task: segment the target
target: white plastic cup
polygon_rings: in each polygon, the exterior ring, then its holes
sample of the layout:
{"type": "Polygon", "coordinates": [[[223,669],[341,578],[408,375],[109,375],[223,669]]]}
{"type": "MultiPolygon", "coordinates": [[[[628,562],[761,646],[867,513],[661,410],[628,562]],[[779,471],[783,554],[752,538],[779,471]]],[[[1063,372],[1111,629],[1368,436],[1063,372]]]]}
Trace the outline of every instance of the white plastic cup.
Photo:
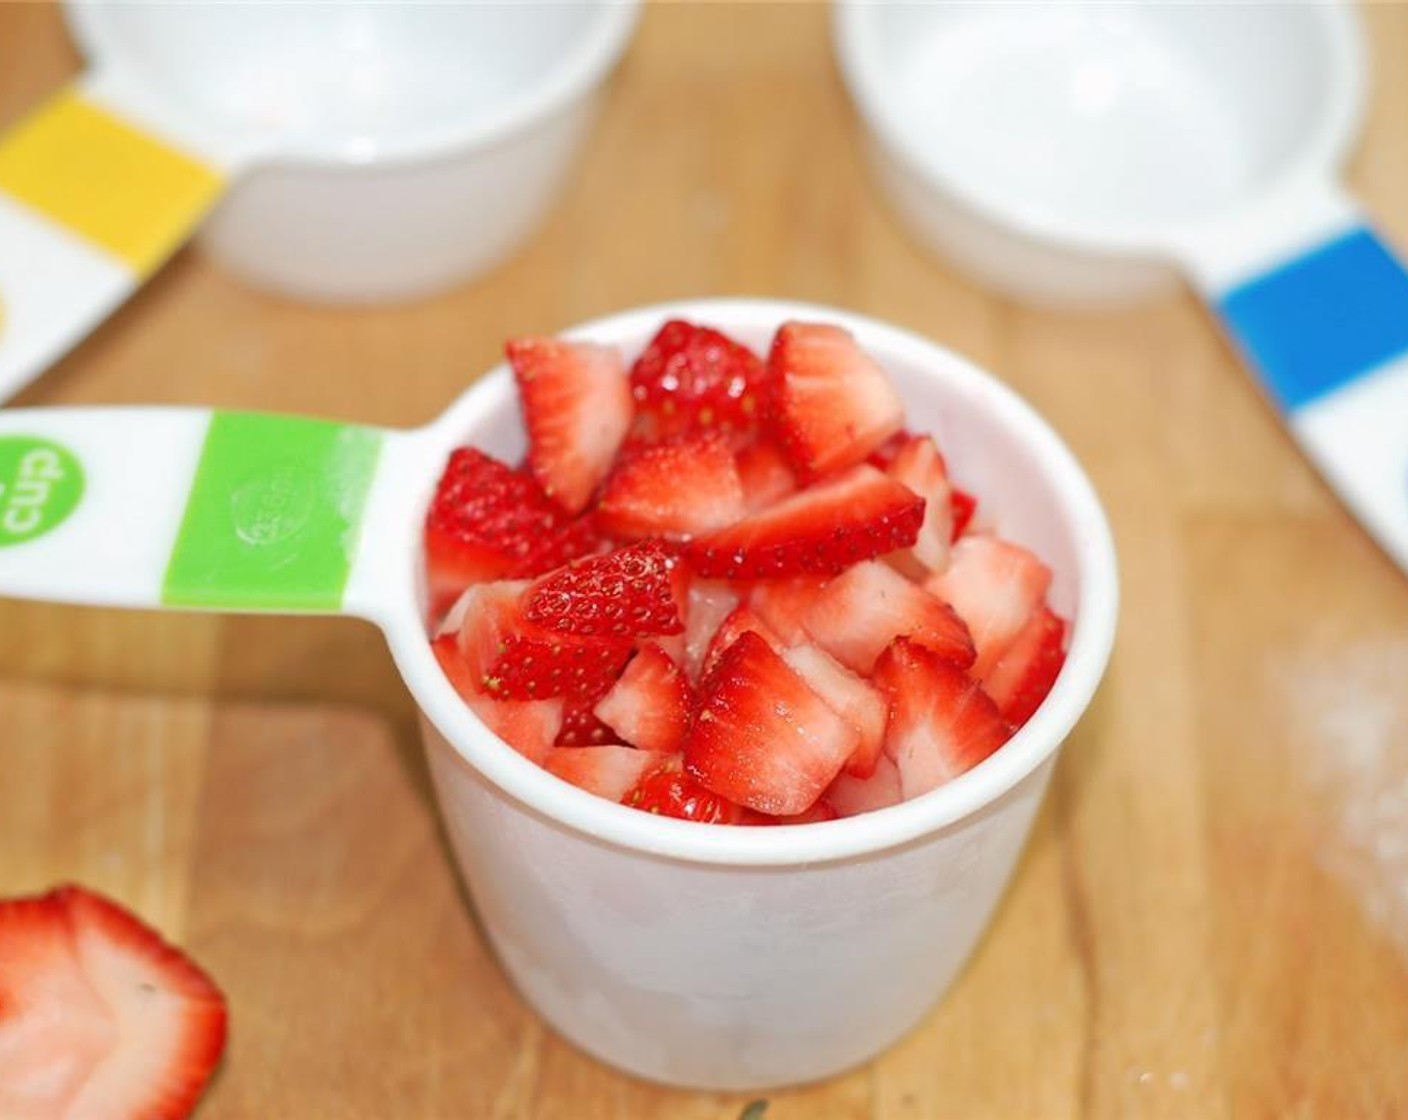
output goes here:
{"type": "Polygon", "coordinates": [[[834,822],[782,827],[707,826],[643,813],[586,793],[529,762],[486,729],[439,670],[427,635],[422,539],[425,512],[448,454],[468,442],[512,461],[524,448],[512,376],[500,365],[426,429],[403,433],[184,410],[37,410],[0,413],[0,474],[20,463],[26,504],[7,548],[5,510],[0,507],[0,594],[100,604],[346,613],[378,623],[421,711],[431,771],[456,857],[488,937],[523,996],[566,1040],[627,1073],[673,1085],[720,1090],[759,1089],[824,1078],[869,1059],[916,1025],[948,988],[987,925],[1028,834],[1062,743],[1090,701],[1110,654],[1117,608],[1117,574],[1109,527],[1089,482],[1057,435],[1009,389],[962,358],[913,334],[834,308],[766,300],[701,300],[628,311],[564,333],[637,354],[666,319],[679,317],[714,326],[760,350],[787,319],[838,322],[887,370],[907,403],[909,428],[935,434],[958,485],[978,495],[985,518],[1052,567],[1051,605],[1072,623],[1067,661],[1048,698],[1028,723],[994,755],[944,787],[899,806],[834,822]],[[327,574],[345,558],[334,589],[327,574]],[[101,569],[90,561],[104,541],[101,569]]]}

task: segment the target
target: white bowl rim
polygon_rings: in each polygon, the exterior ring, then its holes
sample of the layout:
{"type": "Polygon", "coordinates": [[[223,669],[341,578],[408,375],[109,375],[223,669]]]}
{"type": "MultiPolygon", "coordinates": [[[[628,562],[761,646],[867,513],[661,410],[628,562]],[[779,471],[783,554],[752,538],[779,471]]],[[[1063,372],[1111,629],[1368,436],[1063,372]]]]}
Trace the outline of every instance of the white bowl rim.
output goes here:
{"type": "MultiPolygon", "coordinates": [[[[430,649],[410,569],[380,618],[397,665],[422,711],[466,763],[509,798],[565,828],[626,849],[706,865],[756,866],[805,865],[863,856],[924,838],[973,816],[993,804],[1054,755],[1088,705],[1105,671],[1114,638],[1118,600],[1116,556],[1109,525],[1091,483],[1057,434],[1014,392],[961,356],[908,331],[853,312],[815,304],[765,299],[686,299],[602,317],[561,332],[563,336],[609,343],[628,337],[647,337],[668,318],[690,318],[728,330],[750,325],[771,330],[788,319],[832,321],[852,331],[863,345],[930,369],[978,407],[986,408],[1028,446],[1051,480],[1078,551],[1077,596],[1078,610],[1065,666],[1042,708],[1007,744],[977,767],[927,795],[883,810],[825,823],[766,827],[708,825],[664,818],[622,806],[562,782],[503,743],[472,714],[441,671],[430,649]]],[[[501,362],[422,432],[424,461],[437,473],[449,451],[462,444],[476,417],[503,404],[514,392],[510,373],[501,362]]],[[[420,527],[434,482],[430,477],[419,500],[406,502],[400,526],[385,526],[384,546],[418,558],[420,527]]]]}
{"type": "MultiPolygon", "coordinates": [[[[1069,221],[1047,213],[994,203],[993,198],[952,174],[940,152],[913,144],[900,122],[904,110],[887,79],[893,70],[885,64],[874,22],[882,6],[871,0],[835,0],[833,38],[841,76],[868,131],[918,180],[993,225],[1067,251],[1124,258],[1172,258],[1203,229],[1234,216],[1224,211],[1183,222],[1151,222],[1146,229],[1128,225],[1103,229],[1087,221],[1069,221]]],[[[1297,7],[1319,19],[1331,68],[1332,96],[1316,124],[1280,172],[1230,208],[1234,213],[1307,181],[1324,181],[1334,176],[1350,154],[1358,134],[1366,100],[1368,62],[1358,15],[1346,0],[1325,0],[1297,7]]]]}
{"type": "MultiPolygon", "coordinates": [[[[495,145],[585,97],[606,76],[627,47],[640,16],[641,0],[576,0],[599,9],[599,18],[558,65],[544,71],[535,85],[515,97],[505,99],[494,113],[478,115],[471,125],[437,116],[433,123],[392,139],[379,139],[374,145],[355,138],[314,139],[300,132],[298,143],[284,144],[259,163],[330,169],[380,168],[456,156],[495,145]]],[[[138,84],[148,96],[163,104],[171,99],[171,91],[153,86],[136,67],[124,66],[122,51],[111,37],[107,18],[114,5],[103,0],[62,0],[67,26],[92,67],[114,70],[126,82],[138,84]]],[[[222,127],[211,123],[212,132],[222,127]]]]}

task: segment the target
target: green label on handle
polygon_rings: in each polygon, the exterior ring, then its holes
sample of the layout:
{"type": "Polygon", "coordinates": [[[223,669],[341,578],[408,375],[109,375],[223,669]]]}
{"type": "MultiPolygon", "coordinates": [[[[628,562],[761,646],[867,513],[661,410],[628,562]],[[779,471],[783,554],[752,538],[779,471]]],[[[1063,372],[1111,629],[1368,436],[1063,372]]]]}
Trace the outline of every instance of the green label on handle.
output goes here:
{"type": "Polygon", "coordinates": [[[65,521],[80,504],[85,486],[83,470],[75,456],[62,446],[40,437],[0,437],[0,548],[23,544],[47,533],[65,521]]]}
{"type": "Polygon", "coordinates": [[[303,418],[216,412],[212,420],[163,588],[163,602],[170,606],[301,611],[336,611],[340,606],[360,537],[362,513],[383,438],[377,430],[303,418]]]}

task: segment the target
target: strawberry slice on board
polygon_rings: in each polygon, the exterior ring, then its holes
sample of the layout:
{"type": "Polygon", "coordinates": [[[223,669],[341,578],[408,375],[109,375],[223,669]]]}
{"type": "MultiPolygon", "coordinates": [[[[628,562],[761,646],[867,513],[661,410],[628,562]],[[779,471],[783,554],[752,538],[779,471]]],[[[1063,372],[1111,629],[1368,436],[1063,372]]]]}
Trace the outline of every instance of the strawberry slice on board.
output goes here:
{"type": "Polygon", "coordinates": [[[925,500],[924,518],[915,543],[910,549],[888,558],[892,561],[909,561],[899,565],[906,575],[923,576],[932,571],[941,571],[947,564],[952,535],[951,490],[944,461],[932,439],[926,436],[910,439],[898,449],[887,469],[887,474],[907,487],[925,500]]]}
{"type": "Polygon", "coordinates": [[[904,425],[904,404],[879,365],[864,352],[851,334],[834,325],[788,322],[777,331],[769,354],[769,413],[774,433],[801,477],[807,480],[861,463],[904,425]]]}
{"type": "Polygon", "coordinates": [[[686,556],[697,575],[735,579],[770,579],[807,573],[825,575],[841,572],[858,562],[914,545],[923,520],[924,499],[867,464],[862,464],[841,475],[793,495],[722,530],[696,538],[686,546],[686,556]]]}
{"type": "Polygon", "coordinates": [[[882,753],[877,760],[873,773],[863,779],[844,770],[829,786],[824,797],[843,818],[892,806],[903,800],[899,770],[890,758],[882,753]]]}
{"type": "Polygon", "coordinates": [[[872,773],[881,754],[888,713],[888,700],[867,681],[848,670],[816,646],[799,645],[781,651],[784,660],[833,710],[850,724],[858,736],[857,748],[845,764],[846,772],[865,778],[872,773]]]}
{"type": "Polygon", "coordinates": [[[628,642],[640,636],[677,634],[685,630],[680,607],[686,596],[686,576],[677,554],[655,540],[633,544],[602,555],[587,558],[539,578],[528,588],[524,600],[525,620],[550,633],[628,642]]]}
{"type": "Polygon", "coordinates": [[[692,689],[682,669],[655,643],[647,643],[631,660],[616,683],[595,706],[594,714],[614,731],[619,739],[644,750],[672,753],[681,749],[693,708],[692,689]]]}
{"type": "Polygon", "coordinates": [[[729,525],[744,515],[744,498],[733,453],[724,439],[717,435],[684,436],[638,449],[627,460],[620,463],[609,478],[596,512],[599,524],[616,538],[631,539],[654,536],[689,537],[729,525]]]}
{"type": "Polygon", "coordinates": [[[744,806],[776,817],[800,813],[810,808],[856,750],[859,738],[854,728],[828,706],[759,635],[744,632],[722,657],[706,680],[695,720],[684,742],[685,769],[708,789],[744,806]]]}
{"type": "Polygon", "coordinates": [[[746,435],[756,428],[762,409],[767,367],[747,348],[714,329],[673,319],[663,325],[630,369],[630,389],[636,405],[637,429],[643,438],[662,439],[689,432],[718,432],[731,435],[746,435]]]}
{"type": "Polygon", "coordinates": [[[614,802],[619,802],[651,771],[659,768],[670,756],[623,745],[581,747],[560,747],[550,750],[543,764],[548,771],[564,781],[614,802]]]}
{"type": "Polygon", "coordinates": [[[1065,661],[1065,622],[1043,604],[1018,634],[1000,659],[983,680],[983,685],[1006,719],[1015,727],[1020,727],[1030,718],[1045,699],[1060,673],[1065,661]]]}
{"type": "Polygon", "coordinates": [[[797,480],[784,451],[771,439],[760,438],[737,452],[736,469],[742,492],[744,509],[751,513],[770,506],[799,489],[797,480]]]}
{"type": "Polygon", "coordinates": [[[682,770],[677,760],[673,760],[645,775],[633,790],[621,799],[623,804],[647,812],[677,819],[714,824],[735,824],[740,822],[746,812],[743,808],[708,789],[682,770]]]}
{"type": "Polygon", "coordinates": [[[913,641],[902,638],[895,641],[876,662],[874,678],[890,698],[890,717],[883,748],[898,768],[902,796],[906,800],[931,791],[972,768],[996,751],[1010,737],[1011,729],[981,685],[961,669],[913,641]]]}
{"type": "Polygon", "coordinates": [[[633,412],[630,389],[620,354],[612,347],[547,338],[528,338],[509,341],[505,350],[517,382],[529,444],[528,467],[547,495],[572,514],[582,512],[598,485],[603,481],[630,426],[633,412]]]}
{"type": "Polygon", "coordinates": [[[0,902],[0,1116],[22,1120],[81,1120],[111,1117],[177,1120],[190,1115],[223,1053],[228,1029],[225,998],[206,974],[152,929],[111,901],[77,887],[64,887],[40,897],[0,902]]]}
{"type": "Polygon", "coordinates": [[[985,678],[1044,600],[1052,579],[1050,570],[1036,556],[1017,545],[986,533],[965,535],[953,546],[948,568],[924,581],[924,588],[950,604],[969,627],[977,653],[972,672],[979,679],[985,678]]]}
{"type": "Polygon", "coordinates": [[[913,583],[884,563],[875,561],[859,564],[827,583],[810,601],[802,622],[816,644],[851,670],[869,675],[879,654],[897,637],[908,637],[962,668],[974,663],[974,647],[965,624],[948,604],[913,583]]]}

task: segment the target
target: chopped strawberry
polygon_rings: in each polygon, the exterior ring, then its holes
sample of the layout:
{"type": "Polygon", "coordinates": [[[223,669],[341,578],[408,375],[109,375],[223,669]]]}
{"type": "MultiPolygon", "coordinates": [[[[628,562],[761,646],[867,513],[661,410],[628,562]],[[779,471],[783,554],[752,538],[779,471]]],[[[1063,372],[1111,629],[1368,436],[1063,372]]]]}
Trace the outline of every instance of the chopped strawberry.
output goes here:
{"type": "Polygon", "coordinates": [[[611,727],[600,720],[593,710],[598,700],[576,700],[564,706],[561,725],[553,742],[554,746],[569,747],[601,746],[618,743],[620,738],[611,727]]]}
{"type": "Polygon", "coordinates": [[[532,761],[541,763],[555,743],[563,724],[563,701],[559,699],[533,700],[509,700],[495,698],[480,689],[481,676],[472,672],[455,635],[443,635],[434,641],[432,648],[443,671],[461,697],[481,721],[496,735],[514,749],[532,761]]]}
{"type": "Polygon", "coordinates": [[[680,660],[690,680],[697,683],[703,675],[703,665],[717,628],[739,603],[738,593],[726,582],[698,579],[691,581],[688,592],[684,655],[680,660]]]}
{"type": "Polygon", "coordinates": [[[849,671],[816,646],[799,645],[782,651],[784,660],[828,706],[850,724],[858,736],[857,748],[845,764],[846,771],[859,777],[871,775],[881,753],[888,712],[887,700],[865,680],[849,671]]]}
{"type": "Polygon", "coordinates": [[[689,435],[641,448],[616,468],[606,485],[597,513],[600,524],[612,535],[626,539],[654,536],[688,537],[730,525],[744,514],[743,494],[732,451],[721,435],[689,435]]]}
{"type": "Polygon", "coordinates": [[[915,437],[898,449],[886,473],[925,500],[924,518],[916,542],[903,556],[918,563],[916,575],[941,570],[947,565],[952,532],[951,490],[943,459],[931,437],[915,437]]]}
{"type": "Polygon", "coordinates": [[[619,354],[612,348],[586,343],[539,338],[511,340],[505,349],[517,381],[529,441],[528,466],[546,494],[573,514],[581,511],[607,473],[632,419],[631,393],[619,354]]]}
{"type": "Polygon", "coordinates": [[[877,760],[875,770],[869,777],[859,778],[844,770],[829,786],[824,796],[842,818],[897,805],[903,800],[899,772],[894,762],[883,752],[877,760]]]}
{"type": "Polygon", "coordinates": [[[224,997],[207,975],[155,931],[115,903],[77,887],[65,887],[39,897],[0,902],[0,1116],[22,1120],[77,1120],[81,1117],[123,1117],[179,1120],[192,1112],[225,1048],[228,1016],[224,997]]]}
{"type": "Polygon", "coordinates": [[[551,749],[543,764],[548,771],[564,781],[612,801],[620,801],[634,788],[644,775],[659,767],[669,756],[622,745],[606,745],[586,747],[560,747],[551,749]]]}
{"type": "Polygon", "coordinates": [[[588,512],[564,524],[556,530],[545,535],[530,548],[507,574],[514,579],[531,578],[545,574],[576,560],[601,553],[610,547],[610,542],[601,532],[595,516],[588,512]]]}
{"type": "Polygon", "coordinates": [[[776,443],[768,439],[761,438],[737,452],[736,469],[742,490],[744,510],[751,513],[767,507],[796,491],[797,480],[784,453],[776,443]]]}
{"type": "Polygon", "coordinates": [[[586,558],[538,579],[529,588],[524,599],[524,618],[551,634],[629,641],[639,636],[680,633],[684,628],[679,606],[684,596],[684,575],[677,556],[657,541],[633,544],[603,555],[586,558]]]}
{"type": "Polygon", "coordinates": [[[924,582],[924,588],[948,602],[969,627],[977,653],[972,672],[979,679],[985,678],[1045,598],[1051,579],[1051,571],[1027,550],[989,534],[969,534],[953,545],[949,567],[924,582]]]}
{"type": "Polygon", "coordinates": [[[746,631],[755,632],[779,652],[785,644],[747,604],[740,604],[723,621],[714,635],[704,660],[702,672],[704,676],[708,675],[726,650],[746,631]]]}
{"type": "Polygon", "coordinates": [[[713,329],[674,319],[663,326],[631,368],[630,387],[636,404],[637,424],[646,438],[661,439],[687,432],[710,431],[745,434],[755,429],[761,409],[766,369],[761,360],[748,349],[713,329]]]}
{"type": "Polygon", "coordinates": [[[965,532],[971,523],[976,511],[977,499],[969,493],[959,488],[953,487],[951,495],[951,518],[952,522],[951,537],[951,542],[956,542],[965,532]]]}
{"type": "Polygon", "coordinates": [[[631,660],[616,683],[595,707],[594,714],[612,728],[620,739],[644,750],[674,752],[680,750],[693,708],[692,689],[682,670],[657,644],[647,643],[631,660]]]}
{"type": "Polygon", "coordinates": [[[840,815],[834,806],[823,796],[809,808],[801,813],[784,816],[776,816],[757,812],[753,810],[745,810],[741,818],[737,823],[747,826],[781,826],[820,823],[838,819],[840,815]]]}
{"type": "Polygon", "coordinates": [[[749,594],[748,604],[784,645],[793,645],[812,640],[804,624],[805,617],[827,582],[826,578],[814,576],[799,576],[787,579],[762,581],[754,585],[749,594]]]}
{"type": "Polygon", "coordinates": [[[763,638],[751,631],[743,633],[722,657],[706,681],[697,716],[687,736],[684,749],[686,769],[707,788],[737,803],[770,815],[788,815],[808,810],[854,752],[859,738],[855,730],[812,691],[763,638]]]}
{"type": "Polygon", "coordinates": [[[923,520],[923,499],[865,463],[838,477],[791,496],[724,529],[697,538],[686,546],[688,559],[697,574],[735,579],[775,578],[804,573],[835,574],[860,561],[913,545],[923,520]]]}
{"type": "Polygon", "coordinates": [[[964,623],[946,603],[914,584],[883,563],[869,562],[858,565],[827,583],[811,601],[804,616],[804,626],[817,645],[856,673],[869,674],[879,654],[897,637],[906,636],[963,668],[973,663],[974,647],[964,623]]]}
{"type": "Polygon", "coordinates": [[[837,326],[792,322],[784,324],[775,335],[769,358],[770,417],[776,435],[800,475],[806,480],[860,463],[904,425],[904,405],[882,369],[860,347],[848,332],[837,326]]]}
{"type": "Polygon", "coordinates": [[[983,681],[983,686],[1006,718],[1015,728],[1023,725],[1043,702],[1058,676],[1065,660],[1064,641],[1066,624],[1043,604],[1033,615],[983,681]]]}
{"type": "Polygon", "coordinates": [[[669,763],[645,775],[636,787],[621,799],[623,804],[653,814],[702,823],[738,824],[744,813],[742,808],[703,786],[675,763],[669,763]]]}
{"type": "Polygon", "coordinates": [[[867,462],[883,471],[887,471],[901,449],[915,438],[908,430],[901,428],[867,456],[867,462]]]}
{"type": "Polygon", "coordinates": [[[898,767],[902,796],[907,800],[926,793],[968,770],[996,751],[1010,735],[1010,728],[980,684],[962,670],[915,642],[902,638],[895,641],[876,661],[874,679],[890,697],[891,712],[883,749],[898,767]]]}

